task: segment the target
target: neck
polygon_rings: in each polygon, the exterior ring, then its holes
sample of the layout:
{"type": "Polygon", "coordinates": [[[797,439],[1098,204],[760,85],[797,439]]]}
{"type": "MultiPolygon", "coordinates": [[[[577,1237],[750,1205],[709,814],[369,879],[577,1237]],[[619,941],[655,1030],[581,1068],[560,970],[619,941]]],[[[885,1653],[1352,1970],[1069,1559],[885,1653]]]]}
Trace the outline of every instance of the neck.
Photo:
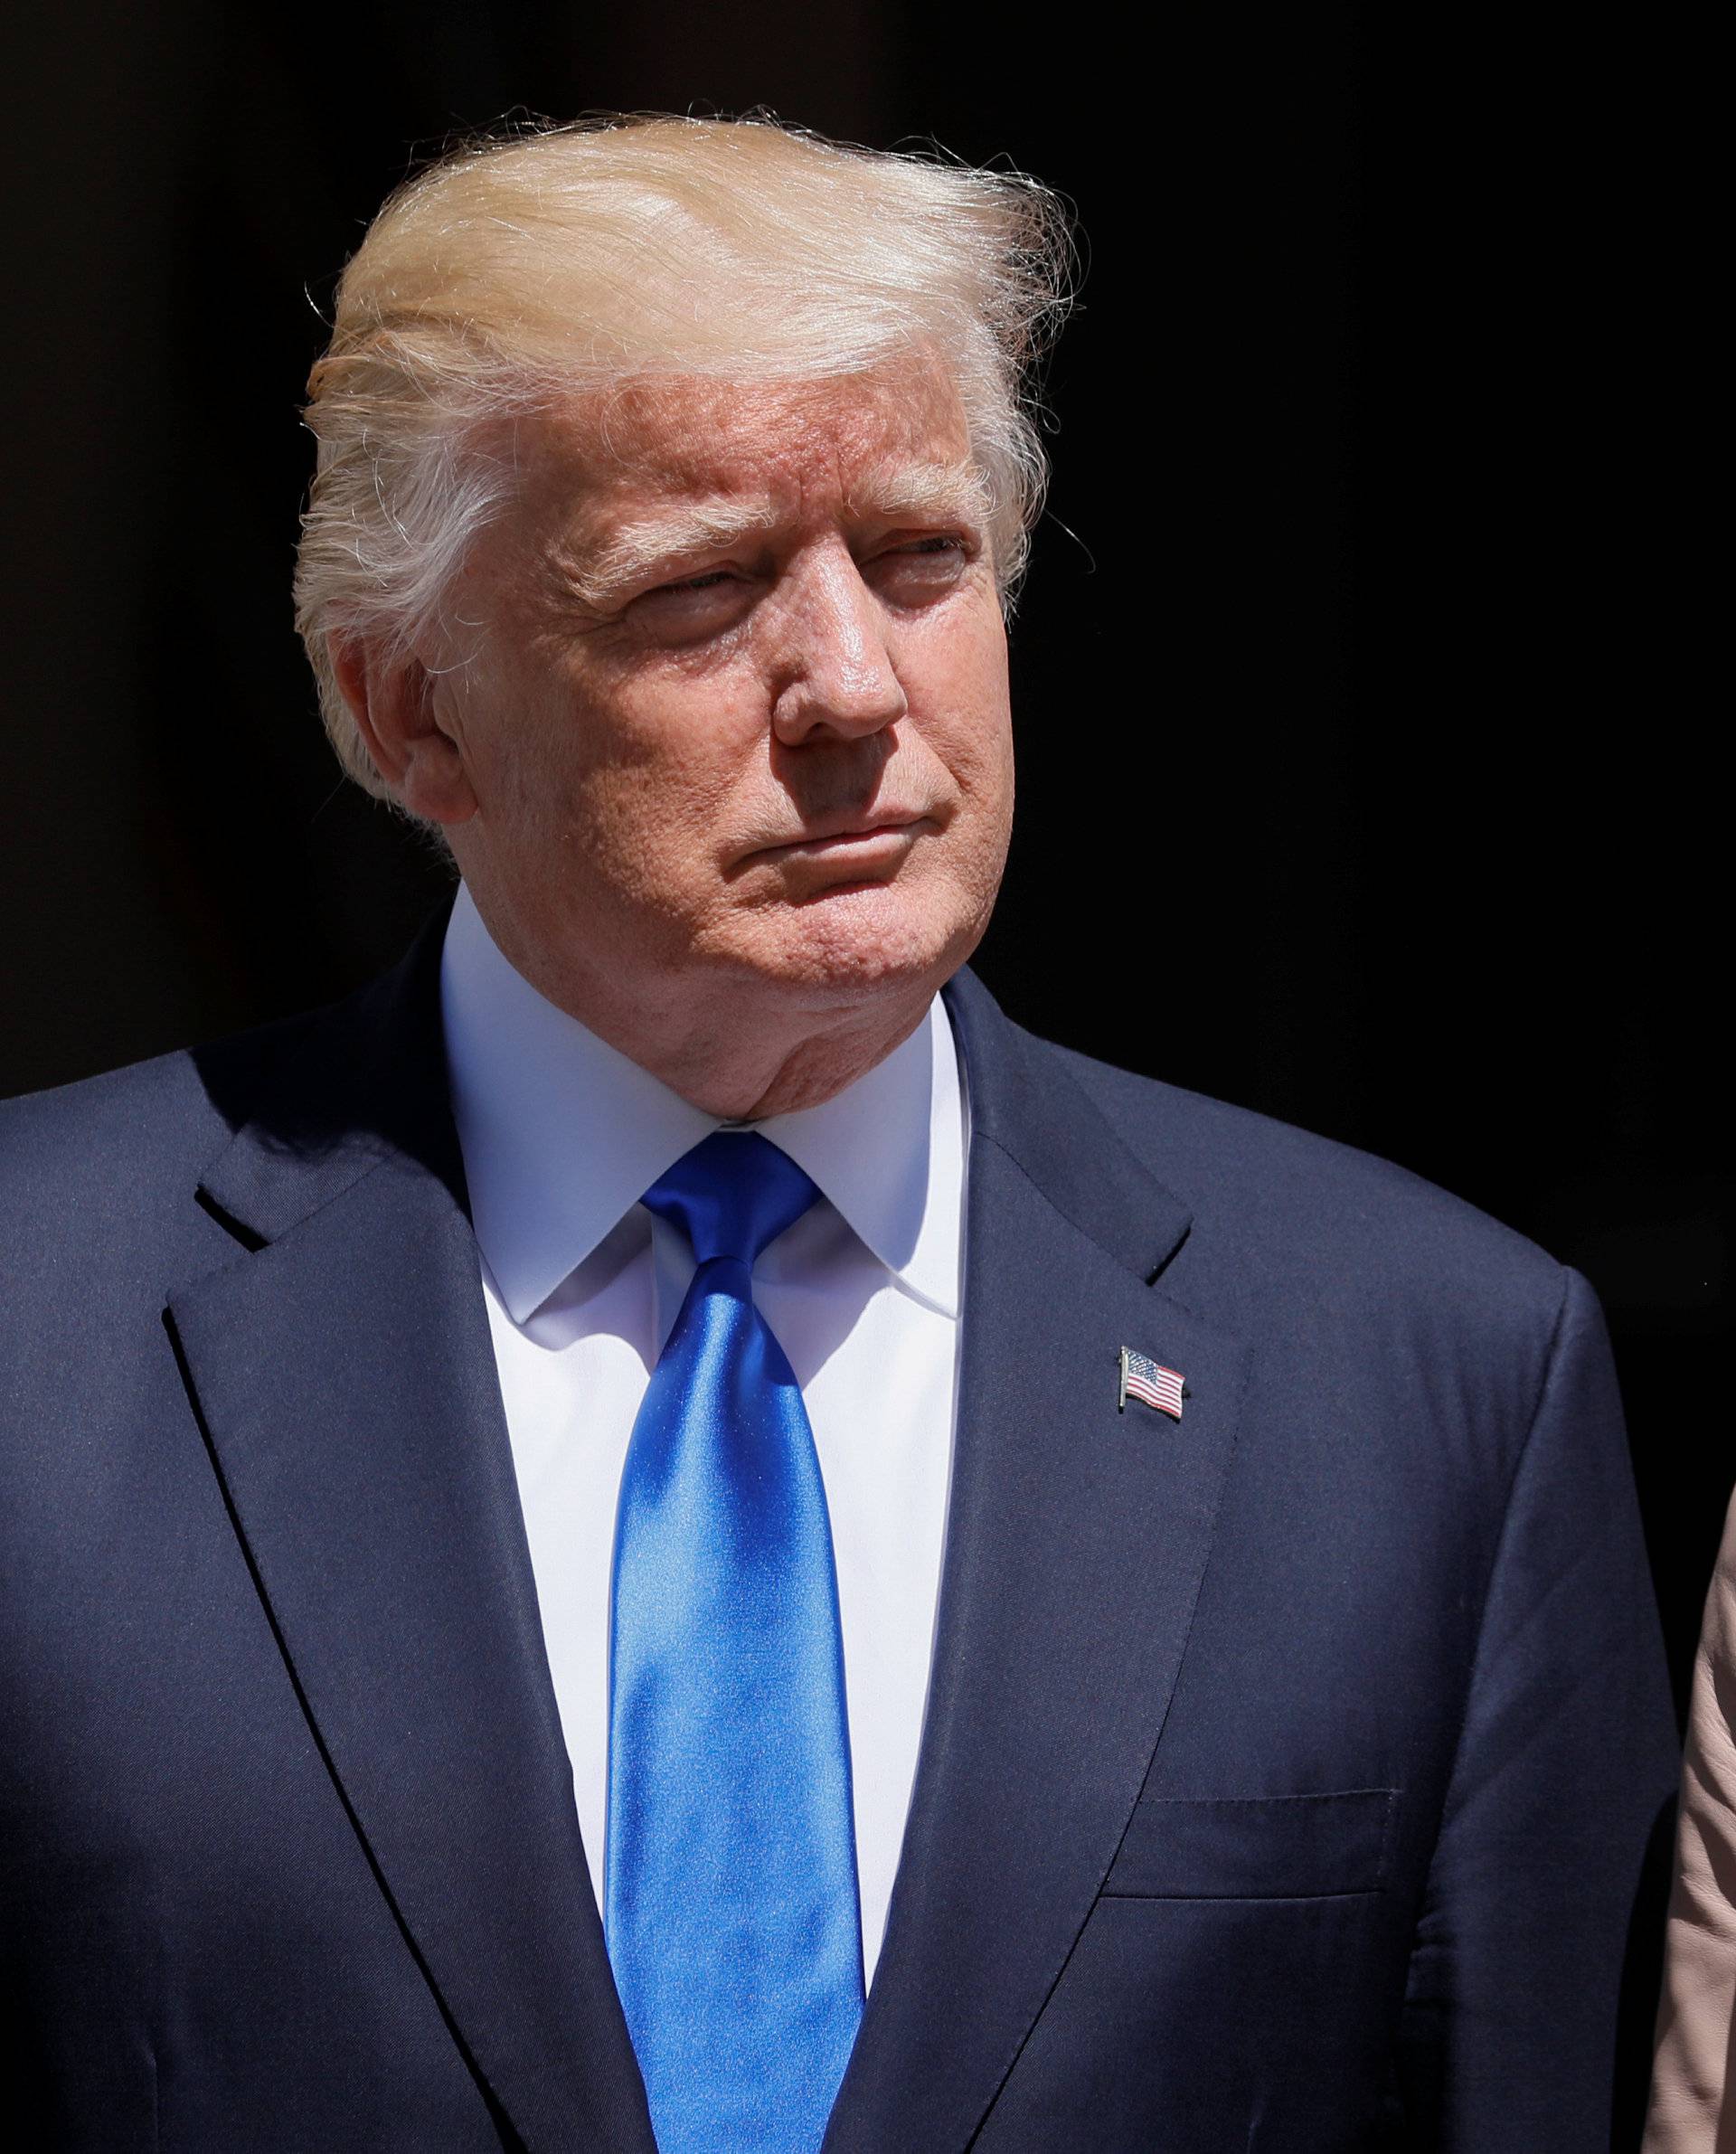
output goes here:
{"type": "Polygon", "coordinates": [[[917,1029],[946,974],[896,980],[865,995],[742,980],[623,982],[602,970],[556,966],[502,925],[490,931],[504,957],[542,997],[703,1112],[723,1120],[751,1121],[816,1106],[840,1092],[886,1058],[917,1029]]]}

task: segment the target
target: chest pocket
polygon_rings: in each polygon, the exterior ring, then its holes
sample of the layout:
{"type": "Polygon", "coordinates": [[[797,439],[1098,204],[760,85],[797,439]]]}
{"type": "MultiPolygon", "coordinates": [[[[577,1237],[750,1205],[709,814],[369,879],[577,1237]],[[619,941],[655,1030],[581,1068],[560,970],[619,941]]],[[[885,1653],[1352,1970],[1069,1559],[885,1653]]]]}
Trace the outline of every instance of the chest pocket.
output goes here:
{"type": "Polygon", "coordinates": [[[1231,1899],[1320,1898],[1377,1892],[1384,1885],[1400,1804],[1396,1790],[1355,1790],[1277,1797],[1186,1799],[1147,1797],[1139,1801],[1103,1888],[1104,1896],[1169,1899],[1231,1899]]]}

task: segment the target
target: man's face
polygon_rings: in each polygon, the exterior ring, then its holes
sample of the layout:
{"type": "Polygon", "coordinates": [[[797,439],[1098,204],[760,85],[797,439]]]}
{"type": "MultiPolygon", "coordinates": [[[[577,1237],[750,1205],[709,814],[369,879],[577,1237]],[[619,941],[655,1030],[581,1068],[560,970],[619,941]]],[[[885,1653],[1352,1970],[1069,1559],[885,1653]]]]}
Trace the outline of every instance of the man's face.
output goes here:
{"type": "Polygon", "coordinates": [[[769,997],[817,1015],[902,990],[925,999],[968,955],[985,927],[1005,863],[1013,789],[1005,636],[978,481],[956,392],[937,368],[916,362],[840,381],[734,387],[684,378],[583,400],[519,430],[520,504],[480,541],[455,595],[433,707],[462,754],[476,811],[448,835],[495,937],[546,995],[617,1034],[624,997],[654,1026],[691,1010],[766,1016],[769,997]]]}

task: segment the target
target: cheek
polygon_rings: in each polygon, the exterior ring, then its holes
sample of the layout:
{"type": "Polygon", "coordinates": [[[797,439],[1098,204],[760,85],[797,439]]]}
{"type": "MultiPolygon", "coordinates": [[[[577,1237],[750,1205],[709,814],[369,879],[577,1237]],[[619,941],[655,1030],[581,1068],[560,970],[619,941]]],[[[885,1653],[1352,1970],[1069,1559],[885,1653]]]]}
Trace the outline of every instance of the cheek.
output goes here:
{"type": "Polygon", "coordinates": [[[1010,813],[1013,769],[1013,746],[1005,641],[997,624],[995,634],[985,634],[961,655],[956,648],[944,654],[948,662],[935,668],[923,700],[934,715],[928,730],[929,744],[947,765],[958,786],[979,809],[1004,816],[1010,813]]]}
{"type": "Polygon", "coordinates": [[[765,759],[768,731],[762,703],[732,670],[721,669],[673,682],[636,684],[634,693],[612,712],[609,753],[599,764],[596,781],[599,788],[618,787],[646,821],[672,833],[709,827],[750,770],[765,759]]]}
{"type": "Polygon", "coordinates": [[[728,678],[714,676],[700,681],[638,683],[634,693],[604,702],[573,699],[564,720],[566,740],[556,763],[561,842],[581,851],[591,876],[663,912],[710,902],[717,835],[741,820],[738,802],[766,748],[763,720],[743,724],[741,715],[743,699],[728,678]]]}
{"type": "Polygon", "coordinates": [[[583,789],[597,733],[584,723],[582,708],[556,668],[537,662],[537,643],[528,635],[515,645],[509,636],[496,634],[463,670],[458,712],[464,758],[478,793],[485,818],[516,843],[544,833],[565,819],[573,798],[583,789]]]}

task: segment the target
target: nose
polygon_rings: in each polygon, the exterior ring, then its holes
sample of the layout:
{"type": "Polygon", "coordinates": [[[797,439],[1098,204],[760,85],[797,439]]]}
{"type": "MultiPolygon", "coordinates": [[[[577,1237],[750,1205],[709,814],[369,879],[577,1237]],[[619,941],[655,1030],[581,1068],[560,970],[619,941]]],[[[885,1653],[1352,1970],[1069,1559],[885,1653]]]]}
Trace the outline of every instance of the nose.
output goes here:
{"type": "Polygon", "coordinates": [[[894,663],[885,613],[847,550],[841,547],[808,561],[793,581],[788,605],[780,622],[772,704],[772,724],[777,738],[787,746],[798,745],[819,734],[854,739],[878,732],[902,717],[910,706],[894,663]]]}

